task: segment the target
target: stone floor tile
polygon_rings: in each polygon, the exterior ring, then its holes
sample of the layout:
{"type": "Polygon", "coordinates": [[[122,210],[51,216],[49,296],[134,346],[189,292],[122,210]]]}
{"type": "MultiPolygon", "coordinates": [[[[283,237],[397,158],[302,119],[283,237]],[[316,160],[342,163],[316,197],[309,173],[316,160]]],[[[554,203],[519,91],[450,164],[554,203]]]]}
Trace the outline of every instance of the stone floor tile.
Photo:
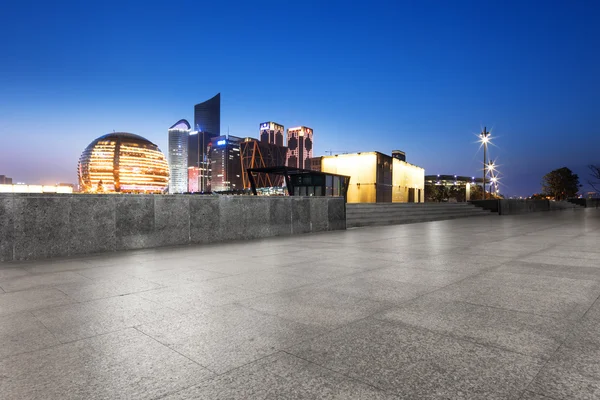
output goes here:
{"type": "Polygon", "coordinates": [[[224,274],[200,269],[193,269],[189,267],[176,268],[154,271],[137,270],[128,272],[132,276],[164,286],[172,286],[184,284],[188,284],[194,282],[199,282],[229,276],[224,274]]]}
{"type": "Polygon", "coordinates": [[[581,258],[573,258],[552,256],[546,255],[542,253],[540,253],[524,257],[519,258],[520,262],[521,261],[533,263],[550,264],[556,265],[576,267],[596,267],[600,268],[600,263],[596,260],[581,258]]]}
{"type": "Polygon", "coordinates": [[[213,306],[220,306],[230,304],[254,297],[261,296],[261,294],[254,292],[230,286],[217,284],[213,281],[198,282],[139,293],[135,295],[154,302],[182,313],[187,313],[208,310],[213,306]]]}
{"type": "Polygon", "coordinates": [[[213,263],[203,263],[197,267],[207,271],[219,273],[225,275],[237,275],[247,273],[254,273],[266,270],[271,270],[278,266],[271,263],[265,263],[252,259],[245,259],[237,261],[226,261],[220,260],[213,263]]]}
{"type": "Polygon", "coordinates": [[[275,270],[260,271],[215,279],[212,283],[231,286],[258,293],[268,294],[301,287],[317,283],[323,281],[309,276],[302,276],[280,273],[280,267],[275,270]]]}
{"type": "Polygon", "coordinates": [[[373,278],[364,273],[359,273],[353,275],[330,280],[330,281],[319,287],[324,290],[330,290],[337,293],[380,302],[397,304],[402,303],[421,295],[438,289],[438,287],[421,285],[413,283],[400,282],[396,281],[373,278]]]}
{"type": "Polygon", "coordinates": [[[593,261],[600,267],[600,252],[594,252],[579,250],[575,250],[571,248],[563,246],[557,246],[544,251],[541,254],[545,256],[554,257],[568,258],[585,259],[593,261]]]}
{"type": "Polygon", "coordinates": [[[50,259],[31,261],[23,263],[23,268],[29,272],[34,274],[58,272],[72,271],[94,267],[84,258],[78,258],[76,259],[50,259]]]}
{"type": "Polygon", "coordinates": [[[521,274],[501,273],[490,273],[486,272],[441,289],[430,295],[439,299],[449,301],[460,301],[474,304],[561,318],[576,320],[582,317],[587,310],[600,294],[600,283],[593,281],[521,274]]]}
{"type": "Polygon", "coordinates": [[[0,281],[0,285],[4,290],[6,292],[11,292],[32,289],[36,288],[56,286],[61,284],[81,282],[88,282],[89,279],[74,272],[61,272],[42,274],[35,274],[18,277],[0,281]]]}
{"type": "Polygon", "coordinates": [[[368,276],[376,279],[385,280],[391,280],[401,282],[412,283],[422,285],[442,287],[461,280],[472,274],[471,272],[460,272],[436,271],[414,268],[409,268],[401,266],[395,266],[366,272],[365,272],[364,276],[368,276]]]}
{"type": "Polygon", "coordinates": [[[574,279],[593,280],[600,281],[600,268],[596,267],[575,267],[553,264],[544,264],[519,261],[513,260],[493,269],[493,272],[505,272],[517,274],[542,275],[574,279]]]}
{"type": "Polygon", "coordinates": [[[213,376],[211,372],[162,345],[151,338],[133,329],[121,331],[29,353],[13,356],[0,361],[0,392],[4,400],[86,399],[154,399],[198,383],[213,376]]]}
{"type": "Polygon", "coordinates": [[[0,294],[0,315],[3,315],[11,313],[57,306],[73,303],[74,301],[62,292],[53,288],[45,288],[41,289],[23,291],[0,294]]]}
{"type": "Polygon", "coordinates": [[[571,400],[586,399],[600,399],[600,362],[600,347],[594,345],[588,346],[578,343],[575,347],[563,346],[545,366],[528,388],[529,390],[554,399],[567,399],[571,400]]]}
{"type": "Polygon", "coordinates": [[[558,348],[568,335],[573,326],[572,322],[558,320],[553,318],[506,310],[457,302],[444,302],[428,296],[423,296],[399,307],[388,310],[373,317],[391,322],[398,322],[450,335],[485,345],[489,345],[531,356],[549,358],[558,348]]]}
{"type": "Polygon", "coordinates": [[[11,355],[32,351],[49,347],[60,343],[56,337],[35,318],[28,312],[16,313],[3,316],[0,316],[0,359],[4,358],[11,355]]]}
{"type": "Polygon", "coordinates": [[[187,314],[175,320],[157,321],[139,326],[138,329],[162,343],[213,371],[221,373],[256,360],[279,350],[320,334],[324,330],[235,305],[230,305],[207,310],[201,313],[187,314]]]}
{"type": "Polygon", "coordinates": [[[322,289],[302,289],[287,291],[240,301],[239,303],[247,307],[270,314],[275,315],[301,323],[329,329],[366,317],[390,307],[391,303],[382,303],[337,292],[324,288],[322,289]]]}
{"type": "Polygon", "coordinates": [[[161,285],[138,278],[128,276],[116,279],[111,279],[93,280],[89,282],[68,284],[54,287],[79,302],[82,302],[104,298],[118,296],[146,291],[161,288],[161,285]]]}
{"type": "Polygon", "coordinates": [[[33,315],[40,321],[63,343],[81,339],[127,328],[157,320],[164,319],[178,315],[176,311],[166,308],[147,300],[131,295],[127,295],[56,307],[33,311],[33,315]]]}
{"type": "Polygon", "coordinates": [[[329,264],[324,264],[320,262],[313,262],[315,263],[300,264],[296,264],[289,266],[282,267],[276,271],[279,273],[293,275],[303,277],[308,277],[320,280],[332,279],[355,274],[361,272],[361,269],[348,267],[342,267],[329,264]]]}
{"type": "Polygon", "coordinates": [[[248,399],[275,400],[326,399],[387,400],[398,399],[398,397],[345,377],[286,353],[280,352],[221,376],[205,381],[201,384],[167,396],[164,400],[204,399],[209,400],[217,399],[226,400],[248,399]]]}
{"type": "Polygon", "coordinates": [[[371,319],[367,319],[292,347],[286,351],[299,357],[405,398],[426,399],[485,399],[492,398],[517,399],[543,365],[542,360],[465,341],[437,335],[431,332],[371,319]]]}
{"type": "Polygon", "coordinates": [[[6,267],[1,264],[0,265],[0,282],[6,280],[19,277],[30,275],[30,272],[29,272],[22,268],[14,267],[6,267]]]}

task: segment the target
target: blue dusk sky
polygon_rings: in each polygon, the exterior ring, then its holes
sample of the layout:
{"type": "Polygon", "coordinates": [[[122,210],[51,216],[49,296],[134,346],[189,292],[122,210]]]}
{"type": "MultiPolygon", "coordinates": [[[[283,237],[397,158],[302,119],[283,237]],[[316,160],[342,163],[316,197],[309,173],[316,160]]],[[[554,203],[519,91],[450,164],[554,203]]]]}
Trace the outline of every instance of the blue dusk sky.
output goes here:
{"type": "Polygon", "coordinates": [[[491,156],[501,165],[501,192],[508,196],[539,193],[541,176],[564,165],[579,174],[583,184],[588,180],[587,164],[600,162],[600,1],[346,1],[63,1],[1,0],[0,5],[0,173],[26,183],[76,182],[76,164],[83,149],[95,138],[113,130],[141,134],[167,151],[167,128],[181,118],[193,120],[193,105],[222,93],[222,131],[238,136],[257,136],[260,121],[276,121],[288,127],[305,125],[314,129],[314,156],[334,152],[380,151],[389,155],[394,148],[405,151],[409,162],[424,167],[427,174],[481,175],[483,155],[475,137],[485,125],[492,130],[491,156]]]}

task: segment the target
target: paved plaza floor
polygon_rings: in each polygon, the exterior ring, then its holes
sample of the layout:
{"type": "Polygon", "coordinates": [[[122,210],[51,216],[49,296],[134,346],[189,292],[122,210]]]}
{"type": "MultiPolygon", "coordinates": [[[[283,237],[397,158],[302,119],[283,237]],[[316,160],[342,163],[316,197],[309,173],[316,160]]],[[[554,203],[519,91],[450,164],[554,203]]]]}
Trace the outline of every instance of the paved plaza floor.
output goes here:
{"type": "Polygon", "coordinates": [[[396,226],[377,227],[243,242],[122,252],[75,258],[0,264],[0,399],[493,399],[600,399],[600,209],[582,209],[513,216],[494,216],[396,226]]]}

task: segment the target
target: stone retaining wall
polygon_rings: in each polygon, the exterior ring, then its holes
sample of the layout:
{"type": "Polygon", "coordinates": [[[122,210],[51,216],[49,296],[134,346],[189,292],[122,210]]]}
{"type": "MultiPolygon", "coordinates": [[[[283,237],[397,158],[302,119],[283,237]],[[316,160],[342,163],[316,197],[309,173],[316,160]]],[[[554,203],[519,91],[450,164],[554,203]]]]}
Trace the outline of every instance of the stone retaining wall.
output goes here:
{"type": "Polygon", "coordinates": [[[558,202],[546,200],[504,199],[499,200],[476,200],[469,202],[477,206],[493,212],[496,212],[501,215],[509,215],[520,214],[543,211],[548,211],[570,209],[577,209],[582,207],[575,204],[570,203],[566,201],[558,201],[558,202]]]}
{"type": "Polygon", "coordinates": [[[342,229],[346,229],[345,203],[342,197],[270,197],[236,196],[152,195],[19,194],[0,194],[0,261],[36,259],[42,258],[196,243],[208,243],[240,239],[248,239],[342,229]]]}

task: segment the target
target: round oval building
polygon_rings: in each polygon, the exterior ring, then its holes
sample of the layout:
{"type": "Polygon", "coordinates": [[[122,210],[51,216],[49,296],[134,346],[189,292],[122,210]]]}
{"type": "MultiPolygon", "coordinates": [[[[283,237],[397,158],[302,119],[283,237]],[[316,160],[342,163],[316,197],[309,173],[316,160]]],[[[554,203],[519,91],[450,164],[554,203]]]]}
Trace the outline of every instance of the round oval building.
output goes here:
{"type": "Polygon", "coordinates": [[[87,193],[164,193],[168,187],[169,177],[169,168],[166,158],[157,145],[142,137],[131,133],[117,132],[104,135],[91,142],[83,152],[79,160],[78,171],[80,190],[87,193]]]}

